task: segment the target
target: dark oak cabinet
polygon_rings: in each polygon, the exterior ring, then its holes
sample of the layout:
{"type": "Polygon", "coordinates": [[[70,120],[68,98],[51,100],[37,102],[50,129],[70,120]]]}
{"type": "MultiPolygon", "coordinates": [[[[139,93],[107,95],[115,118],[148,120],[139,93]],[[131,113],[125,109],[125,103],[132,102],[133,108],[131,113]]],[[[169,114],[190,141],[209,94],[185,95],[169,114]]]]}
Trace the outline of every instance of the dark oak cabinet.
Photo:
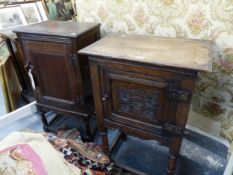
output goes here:
{"type": "Polygon", "coordinates": [[[100,25],[91,23],[62,22],[60,21],[47,21],[41,23],[19,28],[15,31],[22,48],[25,57],[27,61],[26,67],[28,70],[35,96],[38,108],[42,111],[46,112],[51,110],[60,114],[68,114],[82,116],[85,118],[89,118],[94,111],[94,108],[90,76],[89,63],[86,56],[78,56],[78,50],[98,40],[100,36],[100,25]]]}
{"type": "Polygon", "coordinates": [[[180,39],[162,38],[149,36],[129,35],[110,35],[98,41],[94,44],[79,51],[80,54],[88,55],[90,62],[92,85],[95,90],[94,97],[98,126],[102,136],[102,145],[105,153],[109,153],[109,149],[107,133],[107,128],[116,128],[125,134],[129,134],[135,136],[145,139],[153,139],[157,140],[162,144],[169,147],[167,174],[174,174],[176,165],[176,160],[180,150],[183,135],[189,111],[191,101],[191,97],[194,89],[198,71],[211,71],[210,43],[206,41],[180,39]]]}

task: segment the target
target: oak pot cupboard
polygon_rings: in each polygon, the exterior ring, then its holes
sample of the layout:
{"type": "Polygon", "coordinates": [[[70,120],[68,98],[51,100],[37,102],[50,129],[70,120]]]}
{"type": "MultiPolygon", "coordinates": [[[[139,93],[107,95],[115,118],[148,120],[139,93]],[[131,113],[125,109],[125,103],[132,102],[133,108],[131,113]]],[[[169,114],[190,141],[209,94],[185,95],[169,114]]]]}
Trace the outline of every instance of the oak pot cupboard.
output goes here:
{"type": "Polygon", "coordinates": [[[94,110],[93,98],[88,60],[86,56],[78,56],[77,51],[96,41],[100,38],[100,24],[92,23],[82,23],[58,21],[47,21],[27,26],[20,27],[14,30],[20,43],[24,56],[27,61],[25,67],[27,68],[34,92],[37,106],[42,112],[42,118],[46,131],[48,128],[48,123],[46,119],[45,112],[49,111],[53,111],[59,114],[65,114],[84,117],[83,118],[86,124],[86,129],[87,135],[90,135],[89,122],[90,116],[93,114],[94,110]]]}
{"type": "Polygon", "coordinates": [[[192,94],[193,94],[198,71],[211,71],[212,60],[210,54],[211,43],[208,41],[192,40],[184,39],[134,35],[110,35],[79,51],[80,54],[89,56],[92,84],[94,91],[94,97],[98,127],[102,137],[102,145],[105,153],[109,153],[109,144],[107,134],[107,128],[116,128],[124,133],[146,139],[152,139],[157,140],[162,144],[169,147],[169,154],[167,170],[167,174],[171,175],[175,173],[176,160],[180,150],[183,135],[189,111],[192,94]]]}

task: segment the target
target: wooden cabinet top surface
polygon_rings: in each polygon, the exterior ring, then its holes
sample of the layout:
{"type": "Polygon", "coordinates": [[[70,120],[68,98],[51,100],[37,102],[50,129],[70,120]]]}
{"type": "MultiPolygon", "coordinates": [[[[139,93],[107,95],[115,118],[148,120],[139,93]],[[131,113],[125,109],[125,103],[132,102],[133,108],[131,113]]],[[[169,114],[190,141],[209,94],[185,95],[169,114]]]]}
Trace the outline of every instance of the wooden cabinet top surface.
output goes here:
{"type": "Polygon", "coordinates": [[[66,37],[75,37],[73,38],[80,36],[86,32],[95,28],[101,25],[97,23],[84,23],[65,21],[46,21],[44,22],[38,23],[26,26],[19,27],[14,30],[14,32],[19,33],[26,33],[44,35],[50,35],[66,37]]]}
{"type": "Polygon", "coordinates": [[[148,63],[156,65],[174,67],[195,70],[208,71],[212,71],[211,43],[210,41],[200,40],[196,40],[177,38],[170,38],[149,36],[135,35],[117,35],[116,34],[107,36],[93,44],[79,51],[80,54],[85,54],[104,57],[111,59],[130,60],[144,63],[148,63]]]}

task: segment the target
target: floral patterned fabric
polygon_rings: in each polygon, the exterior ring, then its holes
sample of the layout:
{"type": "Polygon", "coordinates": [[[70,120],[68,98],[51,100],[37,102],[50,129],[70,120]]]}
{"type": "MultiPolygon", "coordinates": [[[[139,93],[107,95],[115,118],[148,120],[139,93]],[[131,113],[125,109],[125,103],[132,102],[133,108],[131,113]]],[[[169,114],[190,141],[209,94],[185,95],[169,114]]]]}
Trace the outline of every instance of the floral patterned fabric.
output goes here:
{"type": "Polygon", "coordinates": [[[81,170],[73,165],[68,163],[61,155],[58,151],[56,151],[53,147],[42,135],[38,133],[26,132],[13,132],[0,141],[0,174],[3,175],[63,175],[81,175],[81,170]]]}
{"type": "Polygon", "coordinates": [[[23,145],[16,145],[8,148],[4,150],[0,151],[0,174],[3,175],[47,175],[47,173],[43,164],[40,158],[33,150],[30,146],[26,144],[21,144],[23,145]]]}
{"type": "Polygon", "coordinates": [[[233,139],[233,53],[233,0],[76,0],[76,4],[78,15],[78,21],[87,22],[100,22],[102,25],[102,35],[112,32],[117,33],[129,33],[161,36],[174,37],[180,37],[211,40],[214,42],[213,51],[213,56],[214,60],[213,67],[213,73],[200,73],[196,89],[193,100],[193,110],[199,113],[204,117],[207,117],[221,122],[222,126],[221,131],[222,136],[232,141],[233,139]]]}
{"type": "Polygon", "coordinates": [[[66,161],[82,170],[82,175],[96,175],[94,174],[103,175],[107,175],[111,174],[110,170],[111,166],[109,157],[104,155],[103,153],[100,145],[90,142],[85,143],[82,140],[80,133],[77,129],[58,129],[56,135],[52,133],[43,133],[44,137],[52,144],[55,149],[61,153],[66,161]]]}

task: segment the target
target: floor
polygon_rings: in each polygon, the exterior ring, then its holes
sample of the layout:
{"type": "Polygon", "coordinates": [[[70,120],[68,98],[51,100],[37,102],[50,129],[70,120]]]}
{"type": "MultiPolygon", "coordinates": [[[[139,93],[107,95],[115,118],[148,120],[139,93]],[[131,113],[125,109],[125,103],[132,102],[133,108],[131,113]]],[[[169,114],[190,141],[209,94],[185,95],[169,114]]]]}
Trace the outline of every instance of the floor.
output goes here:
{"type": "MultiPolygon", "coordinates": [[[[189,130],[186,130],[181,149],[180,155],[177,166],[176,175],[222,175],[224,171],[227,164],[227,160],[226,160],[228,148],[223,144],[215,140],[205,136],[189,130]]],[[[155,141],[148,141],[142,140],[138,138],[129,136],[126,141],[120,141],[115,149],[113,150],[112,157],[116,164],[126,169],[136,171],[146,175],[163,175],[166,170],[167,161],[168,157],[168,149],[165,147],[160,145],[155,141]]],[[[54,130],[60,126],[68,128],[80,128],[80,123],[75,118],[71,117],[63,117],[53,125],[54,130]]],[[[110,144],[118,132],[117,130],[110,130],[109,135],[110,144]]],[[[98,132],[95,138],[95,142],[100,143],[100,136],[98,132]]]]}
{"type": "MultiPolygon", "coordinates": [[[[183,141],[179,159],[178,160],[176,175],[222,175],[226,166],[227,162],[226,158],[227,154],[227,147],[223,144],[213,139],[189,130],[185,131],[185,137],[183,141]]],[[[120,166],[128,170],[133,170],[146,175],[164,175],[165,173],[168,155],[168,149],[160,145],[155,141],[146,141],[134,137],[128,136],[127,140],[119,142],[113,151],[111,159],[112,158],[116,165],[120,166]]],[[[0,139],[4,138],[8,134],[13,131],[20,130],[25,130],[42,131],[42,125],[39,113],[35,113],[33,114],[21,119],[7,125],[0,125],[1,132],[0,135],[0,139]]],[[[66,128],[78,128],[83,134],[82,122],[74,117],[63,116],[52,125],[51,129],[56,129],[61,127],[66,128]]],[[[111,142],[118,132],[117,130],[110,130],[108,134],[111,142]]],[[[120,174],[119,172],[113,174],[122,175],[133,175],[126,170],[122,170],[120,174]]],[[[100,135],[97,133],[95,137],[95,142],[100,142],[100,135]]],[[[52,112],[48,117],[53,118],[52,112]]],[[[91,122],[95,125],[95,119],[91,122]]]]}

